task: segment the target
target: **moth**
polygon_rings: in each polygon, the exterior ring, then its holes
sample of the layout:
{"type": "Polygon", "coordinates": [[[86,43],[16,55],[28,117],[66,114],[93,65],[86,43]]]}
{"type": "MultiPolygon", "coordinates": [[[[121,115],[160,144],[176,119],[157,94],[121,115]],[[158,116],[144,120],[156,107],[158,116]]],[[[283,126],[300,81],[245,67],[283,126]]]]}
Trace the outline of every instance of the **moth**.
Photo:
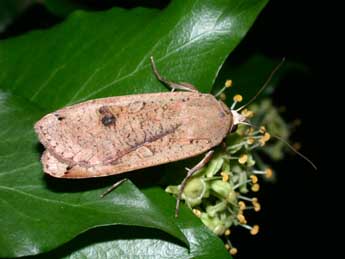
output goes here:
{"type": "MultiPolygon", "coordinates": [[[[275,68],[263,86],[253,98],[245,105],[235,110],[229,109],[227,105],[210,94],[199,93],[194,86],[188,83],[176,83],[168,80],[161,76],[157,69],[152,56],[151,58],[152,69],[158,80],[172,88],[172,92],[110,97],[92,100],[66,107],[46,115],[36,123],[34,127],[40,141],[46,148],[41,159],[44,172],[56,178],[88,178],[115,175],[139,169],[151,167],[196,156],[207,152],[203,159],[196,165],[187,171],[187,175],[181,183],[176,203],[175,216],[178,217],[180,200],[187,182],[193,174],[203,167],[211,159],[213,152],[212,148],[220,144],[228,134],[235,130],[238,124],[244,124],[255,127],[248,122],[246,117],[238,113],[245,107],[253,101],[267,85],[284,60],[275,68]],[[174,89],[185,90],[184,92],[175,92],[174,89]]],[[[296,150],[282,138],[274,136],[281,140],[316,169],[315,165],[306,157],[296,150]]],[[[102,197],[127,179],[123,179],[116,183],[100,196],[102,197]]]]}
{"type": "Polygon", "coordinates": [[[66,107],[46,115],[36,123],[34,127],[40,141],[46,148],[41,159],[44,172],[54,177],[61,178],[87,178],[113,175],[172,162],[200,155],[220,144],[234,126],[246,120],[244,116],[240,115],[237,111],[231,110],[221,101],[216,99],[213,95],[200,93],[189,83],[175,83],[167,80],[160,75],[151,56],[151,62],[153,70],[158,79],[172,88],[187,91],[120,96],[96,99],[66,107]]]}

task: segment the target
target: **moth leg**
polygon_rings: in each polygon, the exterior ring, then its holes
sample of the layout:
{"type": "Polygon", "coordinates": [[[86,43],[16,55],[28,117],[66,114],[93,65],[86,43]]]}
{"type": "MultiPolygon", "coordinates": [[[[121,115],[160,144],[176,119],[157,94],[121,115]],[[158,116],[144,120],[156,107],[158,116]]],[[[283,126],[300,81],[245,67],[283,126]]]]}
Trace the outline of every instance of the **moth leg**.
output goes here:
{"type": "Polygon", "coordinates": [[[189,83],[183,82],[176,83],[168,80],[166,78],[162,77],[158,71],[154,61],[153,56],[151,56],[150,59],[153,72],[159,81],[160,81],[165,84],[172,89],[172,92],[176,90],[176,89],[181,90],[189,91],[194,92],[198,92],[197,88],[193,85],[189,83]]]}
{"type": "Polygon", "coordinates": [[[207,164],[211,158],[214,152],[212,149],[211,151],[207,152],[203,159],[197,164],[192,168],[188,170],[187,175],[183,180],[181,183],[176,203],[175,213],[175,217],[177,218],[179,214],[180,200],[181,202],[182,194],[183,192],[187,182],[193,175],[193,174],[199,170],[207,164]]]}
{"type": "Polygon", "coordinates": [[[120,180],[115,183],[99,196],[102,198],[104,197],[108,194],[115,189],[124,182],[128,180],[129,179],[125,178],[121,180],[120,180]]]}

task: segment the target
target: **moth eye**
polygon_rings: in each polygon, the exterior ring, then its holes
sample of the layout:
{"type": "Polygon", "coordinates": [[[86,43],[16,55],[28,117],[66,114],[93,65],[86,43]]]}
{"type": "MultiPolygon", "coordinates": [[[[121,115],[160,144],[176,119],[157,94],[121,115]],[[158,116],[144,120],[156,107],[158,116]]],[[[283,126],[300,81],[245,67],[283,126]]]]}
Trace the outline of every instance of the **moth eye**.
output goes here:
{"type": "Polygon", "coordinates": [[[237,132],[238,125],[234,125],[231,129],[231,133],[235,132],[236,130],[237,132]]]}
{"type": "Polygon", "coordinates": [[[103,116],[101,120],[103,125],[106,126],[108,126],[115,123],[116,119],[113,115],[107,114],[103,116]]]}

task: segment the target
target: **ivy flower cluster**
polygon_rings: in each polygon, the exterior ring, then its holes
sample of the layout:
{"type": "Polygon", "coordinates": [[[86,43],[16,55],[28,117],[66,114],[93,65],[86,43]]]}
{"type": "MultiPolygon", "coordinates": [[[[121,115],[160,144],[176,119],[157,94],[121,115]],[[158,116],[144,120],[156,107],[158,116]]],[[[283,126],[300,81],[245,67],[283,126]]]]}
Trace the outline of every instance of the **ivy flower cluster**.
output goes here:
{"type": "MultiPolygon", "coordinates": [[[[261,205],[256,195],[260,188],[260,178],[269,179],[273,177],[273,172],[271,168],[262,163],[256,153],[257,149],[265,149],[267,143],[272,137],[263,125],[257,129],[246,125],[239,125],[236,131],[231,133],[216,150],[211,160],[201,169],[194,174],[188,181],[184,189],[181,197],[184,202],[203,223],[212,231],[217,235],[224,237],[226,249],[233,255],[237,253],[237,249],[232,244],[230,240],[230,234],[233,227],[241,227],[248,231],[251,235],[256,235],[259,231],[259,225],[248,222],[247,217],[249,211],[259,212],[261,209],[261,205]]],[[[232,81],[228,80],[223,88],[216,96],[225,101],[224,90],[232,85],[232,81]]],[[[177,196],[180,189],[180,185],[175,186],[167,186],[166,191],[177,196]]],[[[240,113],[249,119],[253,118],[254,112],[248,109],[245,109],[240,113]]],[[[233,99],[235,101],[231,107],[233,110],[236,104],[242,101],[242,96],[236,94],[233,99]]],[[[260,111],[260,106],[255,106],[256,113],[260,111]]]]}

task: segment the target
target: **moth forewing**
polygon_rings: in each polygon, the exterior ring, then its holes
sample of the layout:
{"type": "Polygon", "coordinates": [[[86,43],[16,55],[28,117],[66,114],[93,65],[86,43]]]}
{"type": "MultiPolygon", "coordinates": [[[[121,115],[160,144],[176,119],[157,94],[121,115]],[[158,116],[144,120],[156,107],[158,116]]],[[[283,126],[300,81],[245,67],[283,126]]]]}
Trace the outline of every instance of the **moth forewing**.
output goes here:
{"type": "Polygon", "coordinates": [[[227,106],[210,94],[203,94],[195,92],[170,92],[166,93],[144,94],[97,99],[67,107],[47,115],[35,124],[35,129],[41,142],[47,148],[42,157],[43,168],[45,172],[55,177],[66,178],[86,178],[118,174],[134,170],[158,165],[192,157],[201,154],[219,144],[226,136],[233,123],[233,116],[227,106]]]}

